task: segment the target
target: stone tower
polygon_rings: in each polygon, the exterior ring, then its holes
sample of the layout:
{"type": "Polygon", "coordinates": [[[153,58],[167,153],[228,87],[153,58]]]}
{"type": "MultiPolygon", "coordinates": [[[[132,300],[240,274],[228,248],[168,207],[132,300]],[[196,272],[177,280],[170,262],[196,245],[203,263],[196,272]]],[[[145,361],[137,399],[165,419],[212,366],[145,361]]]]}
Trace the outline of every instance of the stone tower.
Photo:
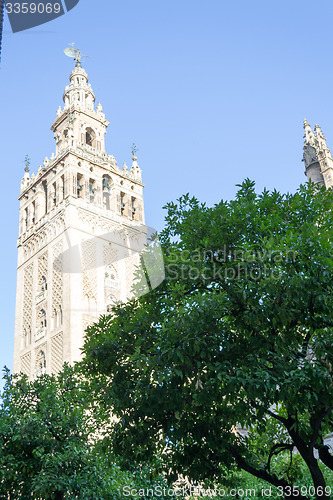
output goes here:
{"type": "Polygon", "coordinates": [[[76,60],[76,66],[70,76],[70,84],[64,89],[64,108],[59,107],[56,119],[51,127],[56,143],[56,153],[44,160],[37,173],[30,176],[28,162],[21,186],[20,201],[20,225],[19,229],[16,313],[14,352],[14,372],[22,372],[32,378],[42,373],[55,373],[61,369],[63,362],[71,363],[80,359],[85,328],[103,314],[107,313],[114,302],[127,300],[131,295],[134,267],[145,244],[147,232],[144,219],[143,190],[141,175],[134,148],[132,168],[119,168],[114,157],[105,152],[105,136],[108,124],[100,103],[95,107],[95,96],[81,63],[76,60]]]}
{"type": "Polygon", "coordinates": [[[333,186],[333,161],[331,153],[326,144],[326,139],[323,134],[320,127],[316,125],[314,131],[314,133],[306,119],[304,121],[304,129],[305,131],[304,136],[303,159],[305,166],[305,173],[308,180],[312,180],[314,183],[327,188],[333,186]]]}

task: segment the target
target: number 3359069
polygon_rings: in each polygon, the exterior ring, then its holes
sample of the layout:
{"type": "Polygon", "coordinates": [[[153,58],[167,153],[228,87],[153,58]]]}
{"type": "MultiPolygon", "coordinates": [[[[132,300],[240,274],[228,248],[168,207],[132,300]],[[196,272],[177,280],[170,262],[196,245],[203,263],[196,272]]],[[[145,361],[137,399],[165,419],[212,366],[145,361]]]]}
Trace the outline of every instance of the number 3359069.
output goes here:
{"type": "Polygon", "coordinates": [[[45,13],[50,14],[59,14],[62,10],[60,2],[54,4],[48,3],[44,4],[44,3],[13,3],[5,2],[6,10],[7,14],[36,14],[34,13],[43,14],[45,13]]]}

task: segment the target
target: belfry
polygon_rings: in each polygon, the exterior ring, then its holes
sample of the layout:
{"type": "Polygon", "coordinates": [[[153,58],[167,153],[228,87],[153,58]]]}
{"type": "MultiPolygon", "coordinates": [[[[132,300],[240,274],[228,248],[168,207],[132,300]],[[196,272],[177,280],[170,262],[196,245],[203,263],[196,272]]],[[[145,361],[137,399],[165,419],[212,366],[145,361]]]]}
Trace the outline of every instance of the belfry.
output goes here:
{"type": "Polygon", "coordinates": [[[308,180],[310,180],[316,184],[330,188],[333,184],[333,161],[331,153],[326,143],[326,139],[319,125],[315,125],[314,133],[312,130],[306,118],[304,121],[304,136],[303,159],[305,166],[305,174],[308,180]]]}
{"type": "Polygon", "coordinates": [[[59,107],[56,119],[51,127],[56,143],[56,150],[50,158],[46,158],[36,174],[30,172],[27,160],[19,198],[20,206],[20,218],[18,246],[17,294],[14,351],[14,372],[22,372],[32,379],[42,373],[57,373],[65,362],[72,363],[80,359],[85,327],[98,319],[101,314],[106,314],[114,303],[130,299],[134,270],[140,253],[146,243],[147,231],[144,218],[143,187],[140,167],[137,162],[136,151],[133,147],[131,168],[119,168],[114,157],[105,152],[105,134],[109,124],[100,103],[95,107],[95,96],[86,72],[82,67],[80,57],[75,57],[76,65],[70,76],[70,84],[64,89],[64,107],[59,107]]]}

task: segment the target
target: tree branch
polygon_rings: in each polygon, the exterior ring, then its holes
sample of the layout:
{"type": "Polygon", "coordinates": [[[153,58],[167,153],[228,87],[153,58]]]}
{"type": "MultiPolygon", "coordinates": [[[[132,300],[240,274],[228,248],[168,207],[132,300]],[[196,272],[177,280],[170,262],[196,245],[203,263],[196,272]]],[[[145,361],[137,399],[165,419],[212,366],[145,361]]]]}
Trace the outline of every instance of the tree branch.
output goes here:
{"type": "MultiPolygon", "coordinates": [[[[264,480],[276,487],[282,486],[283,488],[290,487],[292,492],[294,486],[290,484],[284,479],[279,479],[275,474],[271,474],[264,469],[257,469],[249,464],[248,464],[235,447],[231,446],[229,448],[231,453],[235,460],[239,468],[251,474],[260,479],[264,480]]],[[[300,494],[298,497],[301,500],[309,500],[309,498],[300,494]]]]}

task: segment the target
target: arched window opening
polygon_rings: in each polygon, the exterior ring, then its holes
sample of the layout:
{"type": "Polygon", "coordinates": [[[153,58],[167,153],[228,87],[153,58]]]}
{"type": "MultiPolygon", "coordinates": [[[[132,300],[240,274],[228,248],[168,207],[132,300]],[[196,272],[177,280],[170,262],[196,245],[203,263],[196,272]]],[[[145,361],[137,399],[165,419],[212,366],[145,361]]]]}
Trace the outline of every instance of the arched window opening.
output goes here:
{"type": "Polygon", "coordinates": [[[120,201],[121,215],[124,215],[125,207],[126,203],[125,205],[125,195],[122,191],[120,194],[120,201]]]}
{"type": "Polygon", "coordinates": [[[24,214],[24,222],[25,230],[27,230],[29,226],[29,213],[28,208],[26,208],[24,214]]]}
{"type": "Polygon", "coordinates": [[[45,329],[47,325],[46,312],[43,308],[41,311],[40,320],[40,324],[41,328],[44,328],[45,329]]]}
{"type": "Polygon", "coordinates": [[[109,175],[103,175],[102,181],[103,195],[103,205],[106,210],[110,210],[110,206],[111,186],[111,179],[109,175]]]}
{"type": "Polygon", "coordinates": [[[35,200],[32,204],[32,224],[35,224],[36,218],[36,207],[35,200]]]}
{"type": "Polygon", "coordinates": [[[24,329],[22,337],[22,348],[25,348],[29,346],[30,342],[31,333],[31,329],[30,328],[28,329],[24,329]]]}
{"type": "Polygon", "coordinates": [[[89,179],[89,190],[90,202],[93,202],[95,197],[95,181],[93,179],[89,179]]]}
{"type": "Polygon", "coordinates": [[[53,183],[52,188],[53,188],[53,192],[52,197],[53,205],[56,205],[57,201],[57,190],[56,183],[53,183]]]}
{"type": "Polygon", "coordinates": [[[86,130],[86,144],[90,146],[95,147],[95,143],[96,135],[93,129],[89,127],[86,130]]]}
{"type": "Polygon", "coordinates": [[[44,292],[47,290],[47,281],[45,276],[42,276],[41,287],[41,291],[44,292]]]}
{"type": "Polygon", "coordinates": [[[83,192],[84,182],[83,175],[81,174],[77,174],[77,197],[79,198],[83,197],[83,192]]]}
{"type": "Polygon", "coordinates": [[[136,209],[136,199],[137,198],[133,197],[131,199],[131,213],[133,221],[135,219],[136,209]]]}
{"type": "Polygon", "coordinates": [[[48,195],[47,184],[46,182],[43,182],[44,195],[45,203],[45,215],[47,212],[47,199],[48,195]]]}
{"type": "Polygon", "coordinates": [[[103,191],[110,191],[111,189],[111,177],[109,175],[105,174],[102,179],[103,185],[103,191]]]}
{"type": "Polygon", "coordinates": [[[86,295],[84,296],[83,305],[85,313],[86,314],[93,316],[96,315],[97,311],[97,304],[96,299],[92,298],[94,297],[89,297],[86,295]]]}
{"type": "Polygon", "coordinates": [[[46,356],[45,351],[41,350],[38,355],[36,365],[37,371],[36,375],[38,376],[42,375],[46,373],[46,356]]]}
{"type": "Polygon", "coordinates": [[[65,179],[64,174],[62,177],[61,175],[61,179],[62,193],[62,197],[64,200],[65,196],[65,179]]]}

